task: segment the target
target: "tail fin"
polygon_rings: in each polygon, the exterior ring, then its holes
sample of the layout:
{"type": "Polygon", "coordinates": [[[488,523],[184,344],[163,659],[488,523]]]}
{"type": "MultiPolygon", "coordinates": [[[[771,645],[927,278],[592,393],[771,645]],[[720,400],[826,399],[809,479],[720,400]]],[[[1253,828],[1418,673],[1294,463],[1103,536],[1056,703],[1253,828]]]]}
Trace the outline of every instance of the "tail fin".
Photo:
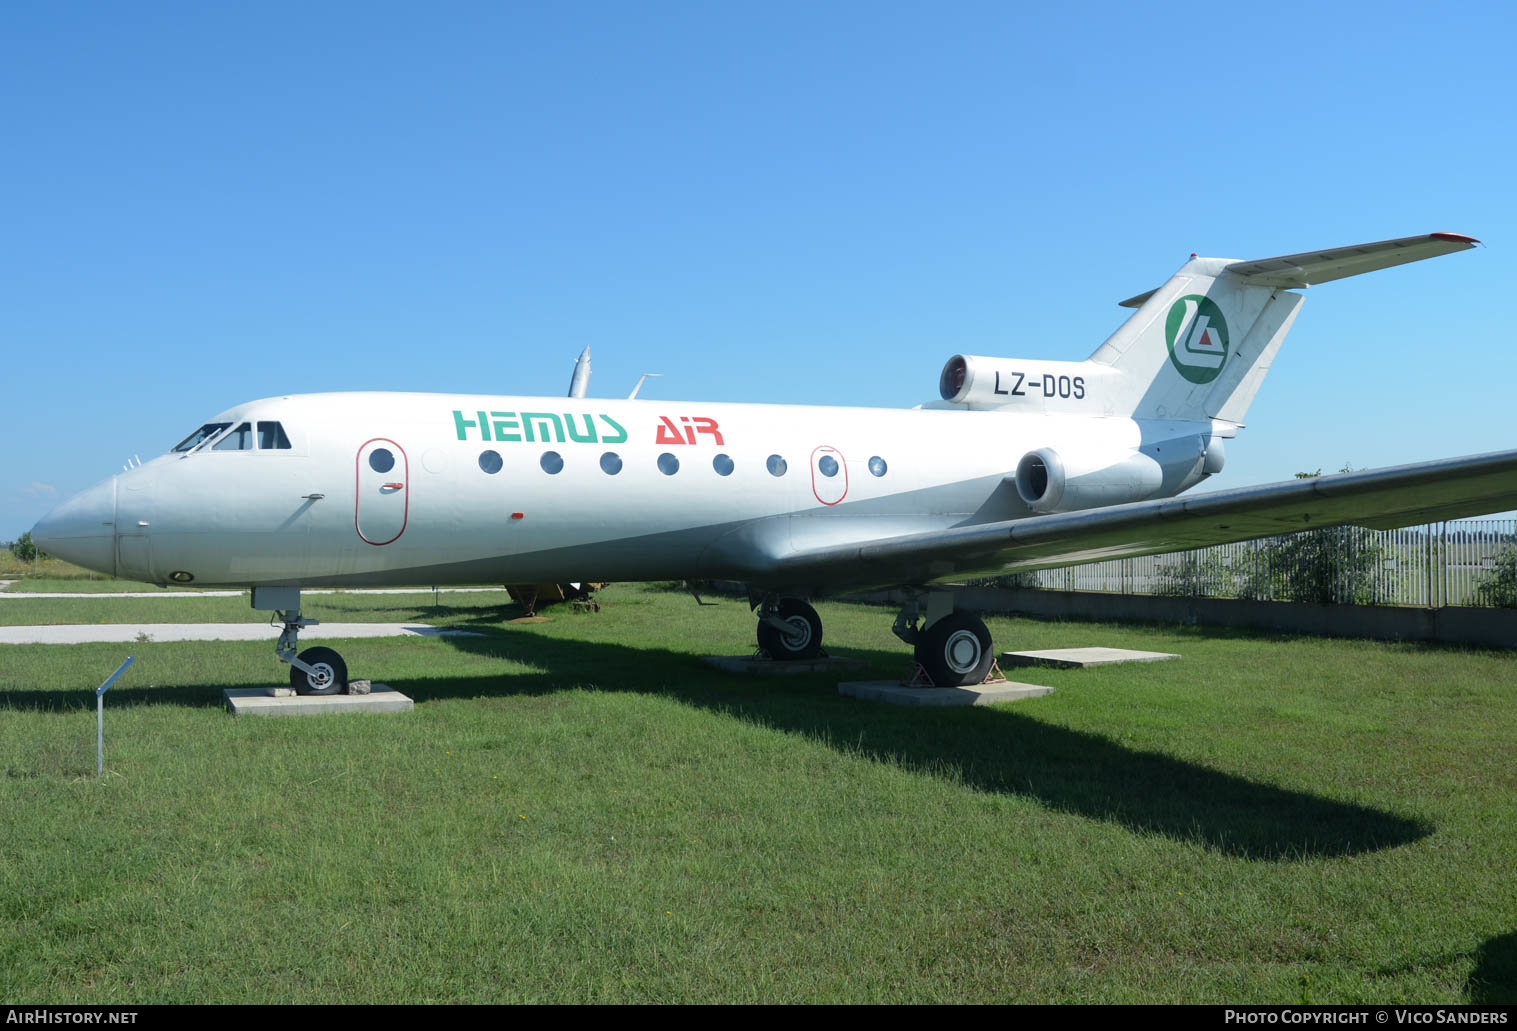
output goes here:
{"type": "Polygon", "coordinates": [[[1289,290],[1474,247],[1478,241],[1466,236],[1439,233],[1246,262],[1193,257],[1164,286],[1121,303],[1138,309],[1088,360],[1119,372],[1115,407],[1140,418],[1213,419],[1241,423],[1305,297],[1289,290]]]}

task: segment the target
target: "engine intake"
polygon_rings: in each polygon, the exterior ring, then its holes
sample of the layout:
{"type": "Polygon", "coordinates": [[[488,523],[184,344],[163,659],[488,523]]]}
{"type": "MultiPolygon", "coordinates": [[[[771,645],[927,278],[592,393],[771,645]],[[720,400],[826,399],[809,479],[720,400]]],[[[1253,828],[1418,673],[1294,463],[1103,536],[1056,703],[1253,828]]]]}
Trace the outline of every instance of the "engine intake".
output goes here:
{"type": "Polygon", "coordinates": [[[1160,489],[1163,482],[1163,469],[1155,459],[1144,453],[1129,451],[1116,453],[1072,455],[1067,459],[1051,448],[1041,448],[1023,455],[1016,468],[1015,485],[1020,497],[1033,511],[1042,514],[1072,511],[1142,500],[1160,489]]]}

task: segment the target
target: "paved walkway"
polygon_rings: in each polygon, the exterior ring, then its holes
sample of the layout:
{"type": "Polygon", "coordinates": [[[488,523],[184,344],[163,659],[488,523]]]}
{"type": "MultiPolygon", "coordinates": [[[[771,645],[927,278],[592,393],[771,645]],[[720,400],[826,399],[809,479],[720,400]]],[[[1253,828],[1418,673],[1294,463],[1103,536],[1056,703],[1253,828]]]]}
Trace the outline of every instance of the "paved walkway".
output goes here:
{"type": "MultiPolygon", "coordinates": [[[[238,597],[247,596],[247,590],[190,591],[157,590],[150,592],[127,592],[105,593],[79,592],[9,592],[4,589],[16,581],[0,581],[0,599],[44,598],[49,599],[112,598],[182,598],[238,597]]],[[[403,588],[399,589],[302,589],[302,596],[343,594],[364,595],[387,595],[434,594],[432,588],[403,588]]],[[[439,588],[436,593],[506,593],[503,588],[439,588]]]]}
{"type": "MultiPolygon", "coordinates": [[[[283,629],[279,625],[232,623],[218,624],[171,623],[167,624],[103,624],[0,627],[0,644],[61,644],[115,642],[136,642],[144,633],[151,642],[223,640],[236,641],[275,640],[283,629]]],[[[481,633],[419,624],[387,623],[323,623],[302,630],[299,637],[302,643],[315,639],[364,638],[399,636],[457,637],[482,637],[481,633]]]]}

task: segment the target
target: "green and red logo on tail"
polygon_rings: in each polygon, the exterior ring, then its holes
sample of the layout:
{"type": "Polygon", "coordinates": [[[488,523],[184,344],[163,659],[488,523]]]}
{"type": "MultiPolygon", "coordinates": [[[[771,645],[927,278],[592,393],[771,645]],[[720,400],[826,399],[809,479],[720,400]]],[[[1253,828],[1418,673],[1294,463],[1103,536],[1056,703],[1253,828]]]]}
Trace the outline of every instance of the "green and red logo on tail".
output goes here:
{"type": "Polygon", "coordinates": [[[1216,303],[1203,295],[1186,295],[1177,299],[1170,307],[1165,326],[1166,340],[1171,361],[1184,378],[1198,384],[1210,383],[1218,377],[1229,355],[1229,334],[1224,316],[1216,303]]]}

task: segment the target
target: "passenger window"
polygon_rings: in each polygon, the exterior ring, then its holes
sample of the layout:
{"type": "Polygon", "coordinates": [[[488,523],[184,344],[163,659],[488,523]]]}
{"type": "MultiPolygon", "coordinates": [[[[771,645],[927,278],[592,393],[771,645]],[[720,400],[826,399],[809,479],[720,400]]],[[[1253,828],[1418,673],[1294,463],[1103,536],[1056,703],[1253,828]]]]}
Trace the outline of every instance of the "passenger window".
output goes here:
{"type": "Polygon", "coordinates": [[[244,451],[253,449],[253,439],[250,423],[242,423],[226,434],[223,438],[213,445],[213,450],[220,451],[244,451]]]}
{"type": "Polygon", "coordinates": [[[616,475],[621,471],[623,464],[622,460],[619,455],[613,452],[605,452],[600,459],[600,466],[606,475],[616,475]]]}
{"type": "Polygon", "coordinates": [[[551,475],[557,474],[563,469],[564,463],[560,454],[554,451],[547,451],[542,456],[540,460],[541,468],[547,473],[551,475]]]}
{"type": "Polygon", "coordinates": [[[497,473],[503,468],[503,460],[500,454],[492,449],[481,452],[478,462],[482,471],[492,475],[497,473]]]}
{"type": "Polygon", "coordinates": [[[773,476],[778,477],[784,476],[788,468],[786,461],[779,454],[769,456],[767,462],[767,469],[773,476]]]}
{"type": "Polygon", "coordinates": [[[676,456],[670,453],[662,453],[657,460],[657,465],[660,471],[666,475],[672,476],[679,470],[679,462],[676,456]]]}
{"type": "Polygon", "coordinates": [[[258,435],[258,447],[262,450],[291,449],[291,444],[279,422],[261,422],[257,423],[258,435]]]}
{"type": "Polygon", "coordinates": [[[171,449],[171,453],[179,453],[188,452],[228,427],[230,423],[222,422],[205,424],[180,443],[171,449]]]}
{"type": "Polygon", "coordinates": [[[373,470],[381,474],[387,473],[395,466],[395,459],[393,453],[384,448],[377,448],[370,454],[369,463],[373,470]]]}
{"type": "Polygon", "coordinates": [[[818,462],[818,468],[823,475],[829,477],[833,477],[837,475],[839,468],[836,459],[829,455],[823,455],[818,462]]]}
{"type": "Polygon", "coordinates": [[[871,474],[877,477],[882,477],[886,474],[887,468],[887,463],[880,456],[875,456],[870,458],[868,465],[869,470],[871,474]]]}
{"type": "Polygon", "coordinates": [[[717,454],[713,460],[713,469],[720,475],[724,477],[730,475],[734,470],[734,463],[730,456],[723,454],[717,454]]]}

